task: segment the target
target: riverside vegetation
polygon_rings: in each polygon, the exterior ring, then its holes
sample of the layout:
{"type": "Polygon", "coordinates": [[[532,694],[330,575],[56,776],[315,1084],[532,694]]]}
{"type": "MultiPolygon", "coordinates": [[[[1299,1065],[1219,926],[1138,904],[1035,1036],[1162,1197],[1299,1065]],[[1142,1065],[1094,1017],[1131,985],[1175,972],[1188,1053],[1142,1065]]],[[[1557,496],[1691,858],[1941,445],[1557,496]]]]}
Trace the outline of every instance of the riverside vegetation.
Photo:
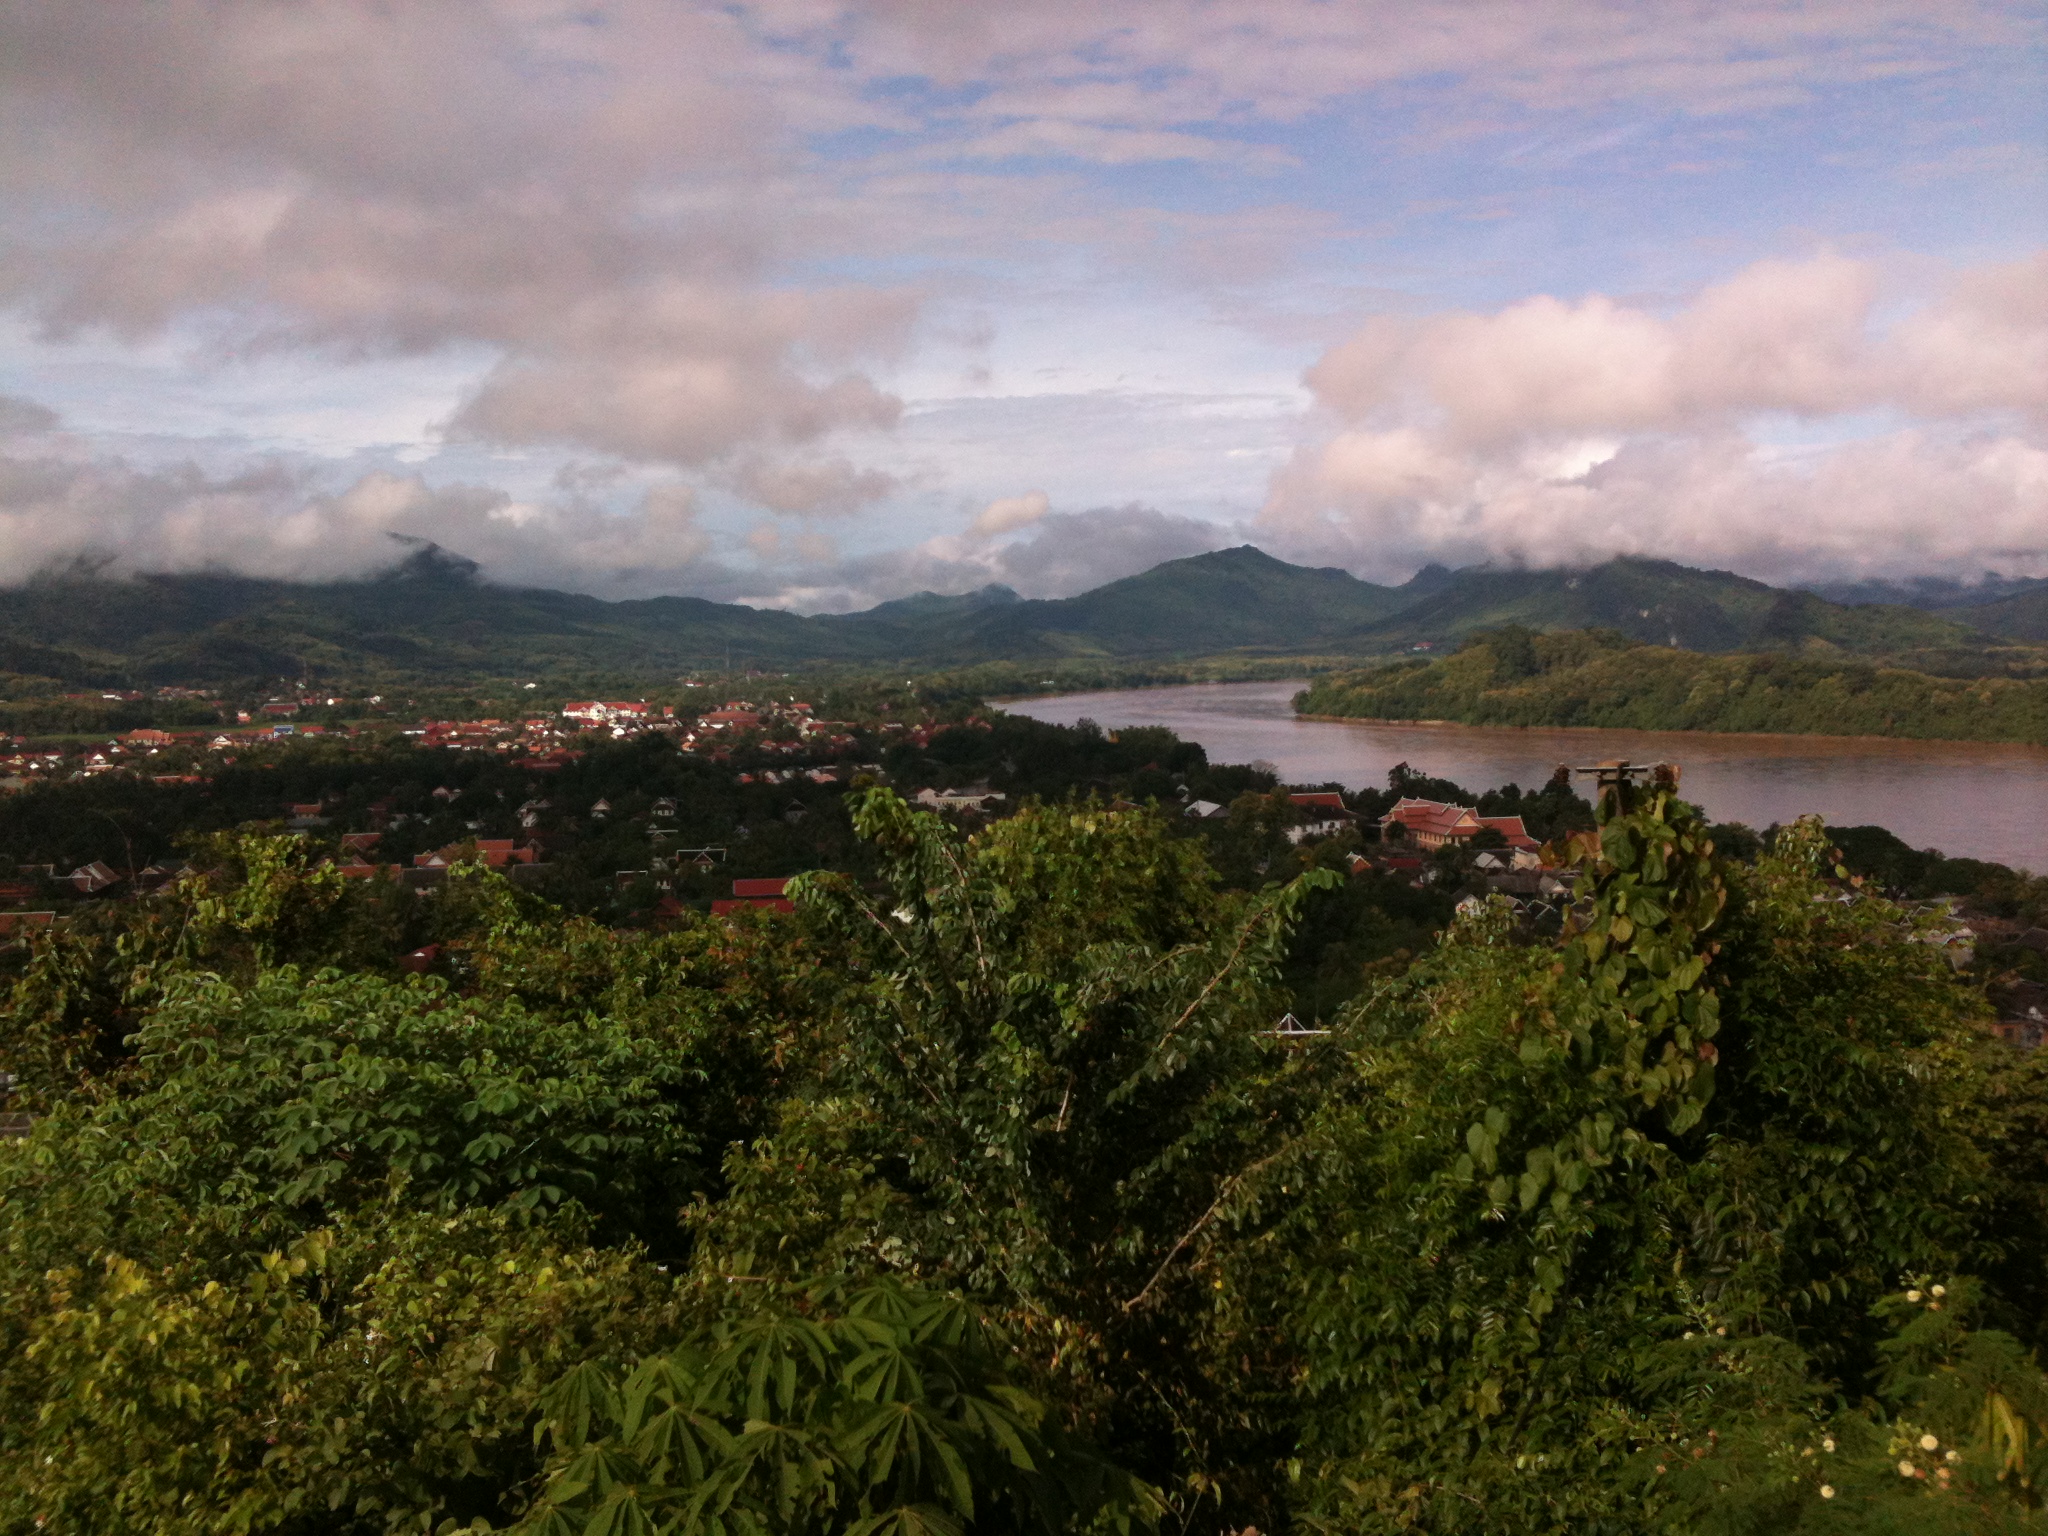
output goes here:
{"type": "Polygon", "coordinates": [[[1864,735],[2048,744],[2048,680],[2036,677],[1947,677],[1889,667],[1845,655],[1813,650],[1714,655],[1632,642],[1616,631],[1588,630],[1542,634],[1511,625],[1473,634],[1456,653],[1434,660],[1416,660],[1320,677],[1296,701],[1302,713],[1335,718],[1426,719],[1481,725],[1864,735]]]}
{"type": "Polygon", "coordinates": [[[2026,1532],[2048,1528],[2040,1487],[2048,1423],[2048,1088],[2042,1062],[1981,1032],[1983,1006],[1901,908],[1834,869],[1824,829],[1805,822],[1737,861],[1667,786],[1611,790],[1563,933],[1529,932],[1500,901],[1470,906],[1413,965],[1377,976],[1315,1036],[1281,1034],[1290,932],[1339,879],[1312,860],[1233,887],[1155,810],[1040,801],[969,836],[879,788],[850,797],[866,874],[804,876],[792,915],[686,919],[670,932],[616,930],[468,867],[431,896],[447,974],[398,975],[380,893],[314,866],[300,840],[227,834],[172,888],[37,938],[8,1003],[6,1049],[36,1127],[0,1149],[0,1530],[58,1532],[962,1533],[967,1532],[2026,1532]]]}

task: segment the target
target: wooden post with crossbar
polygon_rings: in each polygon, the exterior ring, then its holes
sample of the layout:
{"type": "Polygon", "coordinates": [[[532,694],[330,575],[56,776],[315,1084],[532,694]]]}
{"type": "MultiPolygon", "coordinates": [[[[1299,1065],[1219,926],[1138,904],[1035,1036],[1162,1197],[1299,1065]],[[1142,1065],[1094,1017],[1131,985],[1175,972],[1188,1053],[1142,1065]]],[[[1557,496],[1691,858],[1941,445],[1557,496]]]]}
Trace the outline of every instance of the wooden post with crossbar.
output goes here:
{"type": "Polygon", "coordinates": [[[1614,799],[1613,814],[1628,814],[1633,808],[1633,789],[1639,779],[1649,779],[1658,789],[1674,792],[1678,789],[1681,773],[1680,765],[1671,762],[1637,763],[1616,759],[1573,769],[1575,774],[1593,778],[1601,798],[1612,792],[1614,799]]]}

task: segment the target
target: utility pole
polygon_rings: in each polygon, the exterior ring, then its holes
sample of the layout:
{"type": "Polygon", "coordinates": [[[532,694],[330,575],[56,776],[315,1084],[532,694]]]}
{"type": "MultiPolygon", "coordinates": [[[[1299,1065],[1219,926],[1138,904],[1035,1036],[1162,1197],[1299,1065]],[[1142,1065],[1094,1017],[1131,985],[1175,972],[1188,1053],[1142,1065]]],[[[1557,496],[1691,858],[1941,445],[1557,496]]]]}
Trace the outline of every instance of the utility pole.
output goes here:
{"type": "Polygon", "coordinates": [[[1677,792],[1682,769],[1678,764],[1666,762],[1643,764],[1617,759],[1575,768],[1574,773],[1594,778],[1600,798],[1613,794],[1615,814],[1627,814],[1633,808],[1634,786],[1639,779],[1648,779],[1660,790],[1677,792]]]}

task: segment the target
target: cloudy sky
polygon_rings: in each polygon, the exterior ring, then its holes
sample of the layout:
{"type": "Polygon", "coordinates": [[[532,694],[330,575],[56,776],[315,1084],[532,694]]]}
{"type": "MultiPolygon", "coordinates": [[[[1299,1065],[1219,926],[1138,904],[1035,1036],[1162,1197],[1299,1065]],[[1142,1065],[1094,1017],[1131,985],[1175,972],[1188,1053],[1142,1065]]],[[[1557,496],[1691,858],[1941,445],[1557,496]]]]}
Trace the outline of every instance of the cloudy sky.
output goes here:
{"type": "Polygon", "coordinates": [[[1780,580],[2048,570],[2048,5],[1997,0],[1043,0],[405,0],[0,0],[0,582],[84,558],[120,571],[216,568],[324,579],[388,565],[404,537],[436,539],[499,579],[622,595],[679,592],[821,610],[1002,579],[1030,595],[1062,595],[1179,555],[1250,540],[1283,557],[1400,581],[1425,562],[1572,564],[1638,551],[1780,580]]]}

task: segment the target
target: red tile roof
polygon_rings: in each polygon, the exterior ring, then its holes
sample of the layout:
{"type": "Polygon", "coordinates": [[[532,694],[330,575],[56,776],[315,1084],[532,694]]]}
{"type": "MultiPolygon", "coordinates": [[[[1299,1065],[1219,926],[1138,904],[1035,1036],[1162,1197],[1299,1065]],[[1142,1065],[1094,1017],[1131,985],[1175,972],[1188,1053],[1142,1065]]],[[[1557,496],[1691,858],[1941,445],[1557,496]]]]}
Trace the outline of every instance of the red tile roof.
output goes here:
{"type": "Polygon", "coordinates": [[[1473,808],[1413,798],[1403,797],[1381,820],[1382,826],[1399,825],[1421,837],[1430,837],[1439,840],[1458,840],[1472,835],[1479,830],[1479,820],[1473,808]]]}
{"type": "Polygon", "coordinates": [[[1499,832],[1507,839],[1508,846],[1512,849],[1534,851],[1541,845],[1527,831],[1521,817],[1478,817],[1481,827],[1499,832]]]}

